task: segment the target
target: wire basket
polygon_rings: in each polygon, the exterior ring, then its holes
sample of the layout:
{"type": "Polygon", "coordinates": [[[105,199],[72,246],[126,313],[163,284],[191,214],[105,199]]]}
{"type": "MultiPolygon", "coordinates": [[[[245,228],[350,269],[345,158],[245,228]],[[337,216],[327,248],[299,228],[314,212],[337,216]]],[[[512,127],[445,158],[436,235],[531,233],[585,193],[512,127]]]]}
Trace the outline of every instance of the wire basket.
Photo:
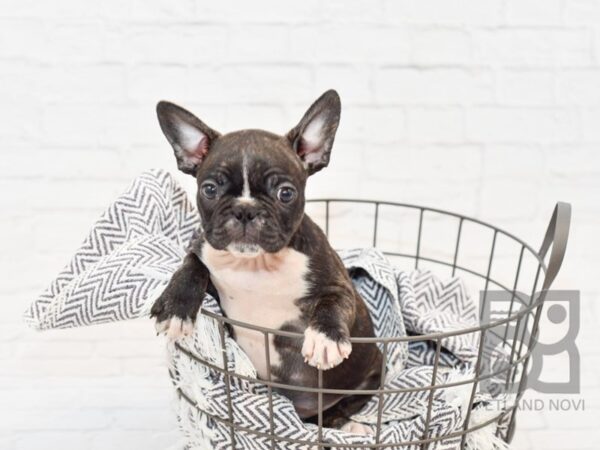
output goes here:
{"type": "MultiPolygon", "coordinates": [[[[228,395],[228,419],[211,415],[178,388],[179,397],[191,404],[198,412],[229,427],[233,448],[243,448],[234,435],[239,431],[269,439],[273,449],[295,444],[315,448],[436,448],[436,441],[453,438],[457,440],[461,449],[466,448],[468,434],[483,427],[496,426],[496,435],[508,444],[514,436],[517,406],[527,387],[526,369],[538,335],[541,315],[545,297],[560,268],[565,252],[569,232],[571,209],[568,203],[557,203],[540,248],[536,250],[517,237],[488,223],[462,215],[433,208],[391,202],[343,199],[308,200],[307,212],[323,228],[334,248],[368,246],[376,248],[402,268],[430,268],[437,273],[445,271],[466,281],[470,292],[479,292],[480,326],[422,336],[390,336],[370,338],[351,338],[352,343],[378,343],[383,350],[383,361],[387,361],[389,344],[399,342],[430,341],[435,349],[432,383],[421,388],[429,398],[422,438],[408,442],[380,443],[382,412],[379,407],[374,444],[334,444],[323,441],[323,410],[319,409],[317,439],[294,439],[276,434],[274,425],[272,404],[274,389],[298,390],[298,386],[287,385],[272,380],[269,361],[271,336],[281,336],[302,339],[302,334],[266,328],[234,320],[203,310],[202,313],[219,322],[223,365],[219,366],[204,360],[180,343],[175,344],[178,351],[190,359],[224,375],[229,393],[231,380],[236,378],[266,385],[271,406],[270,429],[250,429],[233,421],[233,405],[228,395]],[[225,328],[232,325],[262,333],[265,339],[268,376],[263,380],[249,378],[229,370],[224,343],[225,328]],[[443,338],[477,333],[479,341],[477,357],[472,378],[448,384],[436,384],[443,338]],[[434,391],[459,385],[470,385],[470,398],[461,429],[442,436],[429,436],[434,391]],[[479,387],[491,380],[504,389],[513,388],[512,401],[490,419],[473,427],[469,419],[479,387]],[[508,350],[509,362],[498,369],[484,367],[486,335],[508,350]],[[483,317],[491,311],[490,303],[498,292],[504,294],[506,308],[499,318],[483,317]]],[[[319,388],[303,388],[316,392],[321,406],[324,393],[348,394],[379,395],[380,403],[388,393],[382,381],[379,389],[369,390],[322,389],[322,369],[318,369],[319,388]]]]}

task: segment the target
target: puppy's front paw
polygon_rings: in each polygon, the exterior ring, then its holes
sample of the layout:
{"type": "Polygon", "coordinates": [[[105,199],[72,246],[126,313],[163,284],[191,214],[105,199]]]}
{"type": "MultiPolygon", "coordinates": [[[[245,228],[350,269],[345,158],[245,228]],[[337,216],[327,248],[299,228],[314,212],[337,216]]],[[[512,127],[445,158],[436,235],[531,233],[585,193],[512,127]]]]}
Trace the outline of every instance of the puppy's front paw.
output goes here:
{"type": "Polygon", "coordinates": [[[362,435],[373,435],[374,431],[372,427],[361,423],[350,420],[340,428],[343,431],[350,433],[362,435]]]}
{"type": "Polygon", "coordinates": [[[194,330],[194,322],[190,318],[182,319],[176,316],[173,316],[162,321],[156,321],[155,328],[158,334],[164,333],[171,340],[177,340],[192,335],[194,330]]]}
{"type": "Polygon", "coordinates": [[[165,334],[170,340],[176,340],[191,335],[194,330],[194,322],[198,309],[190,302],[186,302],[178,301],[175,297],[171,295],[167,289],[156,301],[151,310],[151,316],[156,318],[155,328],[158,334],[165,334]]]}
{"type": "Polygon", "coordinates": [[[323,333],[309,326],[305,331],[304,336],[304,341],[302,349],[302,354],[305,358],[305,362],[314,367],[326,370],[334,367],[340,364],[343,360],[348,358],[352,350],[351,343],[347,340],[342,340],[336,341],[329,338],[323,333]]]}

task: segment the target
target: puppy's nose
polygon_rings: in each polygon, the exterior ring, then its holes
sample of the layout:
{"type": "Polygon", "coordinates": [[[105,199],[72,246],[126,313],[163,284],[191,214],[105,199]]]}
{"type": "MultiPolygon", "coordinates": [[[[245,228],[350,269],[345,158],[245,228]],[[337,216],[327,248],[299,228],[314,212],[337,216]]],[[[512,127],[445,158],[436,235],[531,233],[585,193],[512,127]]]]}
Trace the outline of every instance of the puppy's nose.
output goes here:
{"type": "Polygon", "coordinates": [[[233,207],[232,212],[234,217],[243,224],[246,224],[252,221],[258,214],[258,210],[254,206],[250,205],[242,204],[238,204],[233,207]]]}

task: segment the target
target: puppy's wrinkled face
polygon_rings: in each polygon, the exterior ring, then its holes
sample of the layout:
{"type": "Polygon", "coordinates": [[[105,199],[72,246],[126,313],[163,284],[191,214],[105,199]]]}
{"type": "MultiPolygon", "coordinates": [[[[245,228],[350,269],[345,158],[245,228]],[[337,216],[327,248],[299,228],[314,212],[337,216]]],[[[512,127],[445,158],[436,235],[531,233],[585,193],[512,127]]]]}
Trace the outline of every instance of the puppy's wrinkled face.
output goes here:
{"type": "Polygon", "coordinates": [[[161,102],[156,106],[161,128],[174,149],[180,170],[195,176],[198,184],[197,204],[201,217],[205,238],[212,247],[219,250],[228,250],[238,256],[253,256],[261,252],[275,253],[288,245],[303,216],[305,183],[308,176],[327,166],[340,115],[340,101],[336,91],[327,91],[311,106],[297,126],[283,136],[260,130],[242,130],[223,135],[211,129],[189,112],[171,103],[161,102]]]}
{"type": "Polygon", "coordinates": [[[234,253],[253,255],[258,251],[275,252],[287,245],[302,218],[304,207],[304,192],[307,174],[300,160],[294,152],[288,139],[259,130],[245,130],[224,135],[217,140],[197,174],[198,188],[197,203],[202,219],[206,240],[216,249],[228,249],[234,253]]]}

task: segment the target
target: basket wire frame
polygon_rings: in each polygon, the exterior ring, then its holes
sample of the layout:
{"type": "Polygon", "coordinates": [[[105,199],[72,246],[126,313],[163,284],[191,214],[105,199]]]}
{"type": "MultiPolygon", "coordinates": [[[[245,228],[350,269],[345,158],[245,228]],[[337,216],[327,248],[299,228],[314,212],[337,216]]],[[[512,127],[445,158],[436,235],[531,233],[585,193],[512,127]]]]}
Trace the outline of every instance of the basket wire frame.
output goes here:
{"type": "Polygon", "coordinates": [[[466,449],[467,434],[492,424],[499,424],[508,417],[508,425],[503,433],[498,425],[495,434],[510,443],[514,434],[517,406],[526,389],[526,369],[539,328],[540,317],[546,294],[561,266],[567,244],[571,213],[570,205],[562,202],[557,203],[539,252],[514,235],[480,220],[439,209],[393,202],[334,198],[311,200],[307,203],[324,205],[324,230],[328,238],[330,234],[331,204],[373,205],[372,247],[378,248],[380,211],[381,206],[418,211],[418,227],[415,254],[380,249],[387,256],[414,259],[414,268],[418,269],[421,261],[450,267],[453,277],[457,271],[483,279],[485,283],[479,311],[483,312],[490,284],[511,294],[507,317],[460,330],[424,335],[371,337],[352,337],[351,344],[372,343],[381,344],[383,360],[379,388],[369,390],[361,389],[351,390],[323,388],[323,370],[318,368],[318,387],[314,388],[280,383],[272,379],[270,337],[281,336],[290,338],[303,339],[303,334],[267,328],[221,316],[205,310],[200,313],[217,320],[219,328],[222,358],[222,367],[203,359],[178,342],[174,344],[182,354],[225,376],[228,418],[224,419],[203,409],[178,387],[178,395],[191,404],[202,414],[229,427],[232,448],[236,448],[236,432],[240,431],[269,440],[271,449],[286,448],[284,444],[301,444],[311,448],[377,449],[390,448],[419,448],[426,450],[437,442],[452,438],[460,438],[460,449],[466,449]],[[374,444],[344,444],[323,442],[323,394],[374,395],[379,397],[374,444]],[[431,340],[436,345],[431,383],[426,386],[406,388],[384,389],[389,343],[431,340]],[[428,391],[426,416],[423,437],[409,442],[380,442],[384,399],[385,394],[403,393],[413,391],[428,391]],[[317,393],[318,399],[317,441],[312,441],[276,435],[273,414],[273,392],[274,388],[317,393]],[[262,333],[264,337],[267,377],[263,380],[235,373],[229,370],[227,353],[225,349],[225,323],[262,333]],[[436,384],[443,338],[479,332],[479,345],[473,378],[441,384],[436,384]],[[267,385],[270,425],[268,431],[252,429],[234,422],[231,386],[231,378],[267,385]],[[462,429],[441,436],[429,437],[434,391],[468,384],[473,384],[462,429]],[[477,425],[468,426],[479,383],[497,376],[504,376],[505,387],[518,383],[515,399],[495,416],[477,425]],[[435,213],[458,221],[452,262],[422,255],[423,222],[425,213],[435,213]],[[457,264],[465,222],[492,230],[493,235],[485,274],[457,264]],[[498,235],[509,239],[520,247],[513,285],[509,287],[491,277],[498,235]],[[502,326],[502,345],[510,344],[509,364],[496,371],[482,372],[482,360],[485,335],[502,326]],[[534,258],[537,268],[529,300],[521,296],[517,290],[522,274],[523,259],[527,255],[534,258]],[[529,341],[525,344],[530,316],[533,320],[529,341]],[[542,274],[543,282],[540,294],[535,296],[542,274]],[[511,324],[515,325],[512,340],[508,334],[511,324]],[[549,262],[544,262],[551,247],[549,262]],[[515,310],[515,302],[520,302],[520,308],[515,310]]]}

